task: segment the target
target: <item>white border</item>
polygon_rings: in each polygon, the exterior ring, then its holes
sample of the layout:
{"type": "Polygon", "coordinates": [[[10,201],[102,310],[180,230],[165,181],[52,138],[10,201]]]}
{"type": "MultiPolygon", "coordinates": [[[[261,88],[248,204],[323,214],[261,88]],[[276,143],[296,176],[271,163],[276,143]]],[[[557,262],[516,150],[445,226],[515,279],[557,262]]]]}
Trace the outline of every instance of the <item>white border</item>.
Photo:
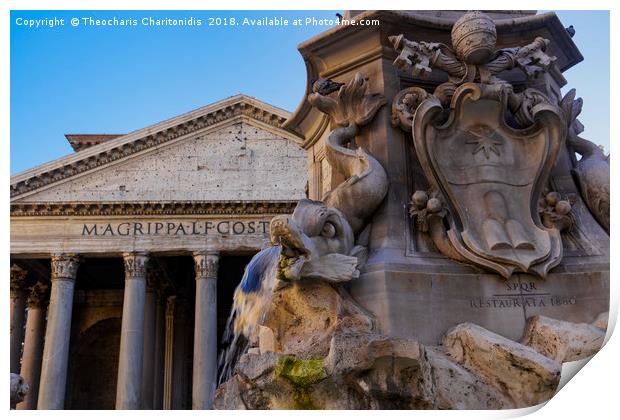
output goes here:
{"type": "MultiPolygon", "coordinates": [[[[347,1],[309,0],[291,1],[276,0],[268,2],[258,0],[208,3],[196,0],[183,0],[165,1],[161,0],[139,1],[117,0],[100,1],[76,0],[57,0],[53,2],[54,10],[112,10],[197,10],[206,9],[217,10],[290,9],[294,10],[367,9],[424,9],[423,4],[436,9],[492,9],[575,10],[611,10],[611,51],[618,51],[619,15],[620,2],[615,1],[591,0],[584,2],[562,0],[546,1],[469,1],[465,3],[461,1],[406,2],[386,0],[380,1],[347,1]]],[[[618,386],[617,381],[620,373],[618,357],[619,339],[612,336],[606,346],[547,405],[532,414],[532,418],[591,419],[605,419],[617,416],[618,386]]],[[[9,58],[10,10],[50,9],[50,2],[43,0],[4,1],[0,6],[2,13],[0,37],[3,59],[1,68],[4,94],[1,103],[1,173],[6,199],[0,204],[3,216],[0,228],[0,236],[2,240],[0,255],[0,270],[5,273],[6,285],[8,281],[10,248],[9,243],[9,122],[10,99],[9,58]]],[[[499,412],[474,412],[470,411],[448,412],[390,412],[389,416],[424,418],[456,417],[469,419],[517,417],[535,410],[530,409],[499,412]]],[[[153,412],[147,414],[142,412],[88,412],[93,418],[124,417],[143,415],[166,418],[172,416],[232,418],[247,414],[236,412],[153,412]]],[[[611,114],[611,138],[618,138],[618,104],[612,99],[618,97],[618,76],[620,72],[617,52],[611,56],[611,114]]],[[[618,269],[615,260],[618,241],[615,231],[616,195],[612,207],[612,262],[611,267],[612,289],[612,317],[614,325],[618,306],[618,269]]],[[[381,414],[373,412],[340,413],[336,412],[301,412],[291,413],[281,412],[252,412],[253,417],[281,418],[315,416],[337,416],[374,417],[381,414]]],[[[84,414],[76,411],[41,412],[10,411],[10,416],[45,416],[49,418],[79,418],[84,414]]],[[[8,333],[3,336],[2,352],[6,367],[3,371],[8,372],[8,333]]],[[[9,406],[8,379],[2,392],[5,399],[5,407],[9,406]]],[[[8,329],[8,312],[5,307],[2,316],[6,332],[8,329]]],[[[9,289],[5,286],[2,291],[2,301],[8,302],[9,289]]],[[[612,165],[612,179],[617,179],[618,169],[612,165]]]]}

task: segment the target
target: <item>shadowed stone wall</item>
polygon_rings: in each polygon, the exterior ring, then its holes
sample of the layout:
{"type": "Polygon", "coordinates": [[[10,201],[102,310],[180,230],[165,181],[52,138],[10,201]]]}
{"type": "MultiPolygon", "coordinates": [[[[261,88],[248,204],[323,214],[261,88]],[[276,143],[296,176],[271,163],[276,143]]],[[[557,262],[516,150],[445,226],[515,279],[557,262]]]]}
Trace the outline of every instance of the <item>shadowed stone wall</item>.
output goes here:
{"type": "Polygon", "coordinates": [[[110,318],[96,323],[81,334],[78,338],[70,357],[70,374],[67,399],[67,408],[76,409],[114,409],[115,404],[116,386],[118,363],[118,350],[120,343],[121,318],[110,318]]]}

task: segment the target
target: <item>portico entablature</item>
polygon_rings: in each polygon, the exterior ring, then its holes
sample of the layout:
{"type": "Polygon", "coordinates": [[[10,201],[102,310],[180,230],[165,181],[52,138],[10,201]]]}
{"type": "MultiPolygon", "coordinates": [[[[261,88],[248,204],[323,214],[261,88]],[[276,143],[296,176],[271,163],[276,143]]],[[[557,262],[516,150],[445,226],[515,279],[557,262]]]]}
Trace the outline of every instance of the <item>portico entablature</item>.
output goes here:
{"type": "Polygon", "coordinates": [[[144,251],[161,255],[190,255],[194,252],[214,249],[224,252],[256,252],[269,243],[269,223],[272,217],[278,214],[292,213],[295,201],[283,202],[196,203],[179,206],[176,211],[171,203],[160,203],[158,207],[144,203],[141,208],[149,208],[148,212],[139,212],[137,202],[129,206],[119,203],[107,203],[107,213],[94,210],[80,212],[80,205],[49,206],[45,208],[41,205],[29,205],[13,206],[13,215],[11,221],[11,252],[13,256],[32,258],[46,257],[53,253],[72,253],[89,256],[118,256],[125,252],[144,251]],[[184,214],[180,210],[188,211],[193,208],[196,213],[184,214]],[[128,208],[127,214],[122,214],[123,208],[128,208]]]}

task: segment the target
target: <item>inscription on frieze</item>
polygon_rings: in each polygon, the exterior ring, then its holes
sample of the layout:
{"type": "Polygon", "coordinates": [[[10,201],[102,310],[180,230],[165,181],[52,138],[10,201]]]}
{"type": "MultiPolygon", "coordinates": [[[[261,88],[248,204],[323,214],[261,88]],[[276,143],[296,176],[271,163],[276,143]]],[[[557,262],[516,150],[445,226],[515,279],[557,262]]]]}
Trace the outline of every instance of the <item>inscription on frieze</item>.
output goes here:
{"type": "Polygon", "coordinates": [[[480,296],[470,299],[470,308],[475,309],[501,309],[524,308],[541,308],[574,305],[578,302],[575,295],[562,295],[547,292],[539,285],[532,281],[509,281],[504,282],[505,289],[499,293],[486,296],[480,296]]]}
{"type": "Polygon", "coordinates": [[[194,236],[225,235],[254,235],[267,234],[269,231],[269,221],[259,220],[221,220],[213,221],[196,220],[192,221],[128,221],[108,223],[83,223],[80,235],[85,236],[108,237],[115,236],[194,236]]]}

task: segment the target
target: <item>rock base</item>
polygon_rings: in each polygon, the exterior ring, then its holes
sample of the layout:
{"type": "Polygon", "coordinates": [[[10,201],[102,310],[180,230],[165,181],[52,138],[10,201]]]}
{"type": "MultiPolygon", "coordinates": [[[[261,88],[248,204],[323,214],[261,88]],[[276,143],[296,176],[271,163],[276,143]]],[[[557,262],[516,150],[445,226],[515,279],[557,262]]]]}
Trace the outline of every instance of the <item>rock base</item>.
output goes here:
{"type": "Polygon", "coordinates": [[[215,409],[497,409],[520,408],[536,405],[547,401],[554,395],[560,380],[561,362],[589,356],[600,347],[602,330],[585,324],[576,324],[535,316],[528,321],[528,327],[521,342],[512,341],[474,324],[460,324],[448,331],[441,346],[425,346],[414,340],[394,339],[376,334],[352,330],[342,323],[334,329],[327,357],[304,358],[291,354],[254,350],[241,357],[233,377],[218,388],[215,399],[215,409]]]}

